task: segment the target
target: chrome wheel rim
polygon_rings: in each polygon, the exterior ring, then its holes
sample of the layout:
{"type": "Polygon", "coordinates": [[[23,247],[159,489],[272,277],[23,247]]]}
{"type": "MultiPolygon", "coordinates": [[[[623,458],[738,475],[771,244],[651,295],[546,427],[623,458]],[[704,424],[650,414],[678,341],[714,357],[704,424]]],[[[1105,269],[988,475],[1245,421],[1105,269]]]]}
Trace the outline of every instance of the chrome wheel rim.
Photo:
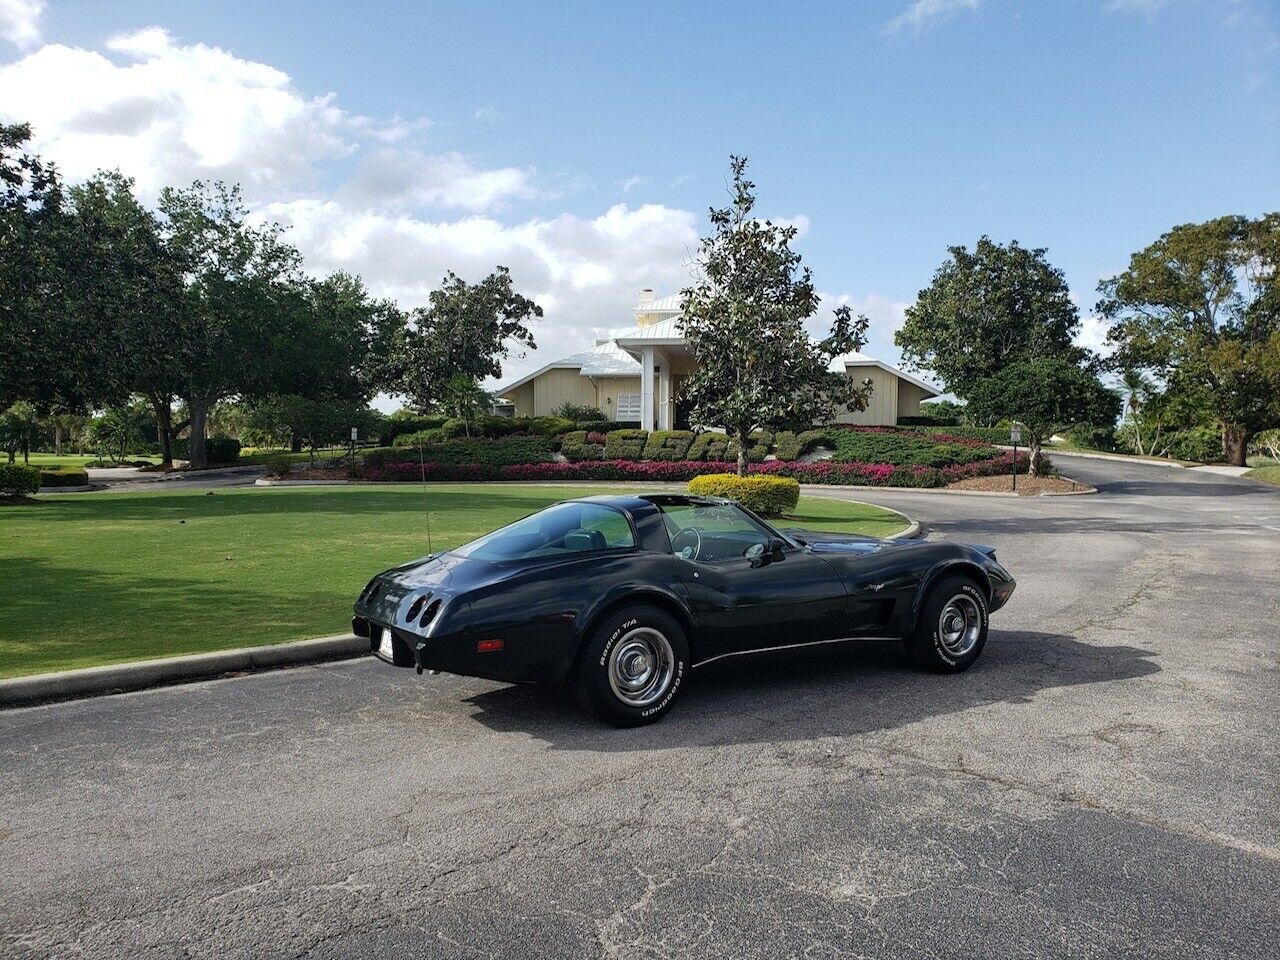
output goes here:
{"type": "Polygon", "coordinates": [[[981,632],[982,622],[982,612],[977,602],[971,597],[965,594],[958,594],[949,600],[939,616],[938,625],[938,635],[941,646],[950,656],[961,657],[970,652],[977,643],[981,632]]]}
{"type": "Polygon", "coordinates": [[[608,661],[608,673],[610,685],[615,696],[628,706],[644,708],[656,702],[669,690],[674,672],[674,655],[670,642],[661,632],[649,627],[637,627],[624,635],[614,647],[608,661]]]}

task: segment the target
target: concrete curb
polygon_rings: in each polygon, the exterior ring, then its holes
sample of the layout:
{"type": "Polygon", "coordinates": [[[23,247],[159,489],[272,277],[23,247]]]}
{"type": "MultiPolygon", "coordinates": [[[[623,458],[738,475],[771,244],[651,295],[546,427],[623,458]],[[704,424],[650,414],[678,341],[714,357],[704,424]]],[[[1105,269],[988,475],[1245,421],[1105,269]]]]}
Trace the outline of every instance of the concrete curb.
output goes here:
{"type": "Polygon", "coordinates": [[[921,535],[923,528],[920,522],[911,520],[907,528],[899,532],[883,538],[885,540],[914,539],[921,535]]]}
{"type": "Polygon", "coordinates": [[[216,677],[231,672],[271,669],[357,657],[368,653],[368,640],[348,634],[275,644],[88,668],[34,676],[0,680],[0,710],[54,701],[117,693],[216,677]]]}
{"type": "Polygon", "coordinates": [[[102,485],[87,484],[89,485],[84,485],[57,487],[41,487],[38,492],[42,494],[75,493],[89,492],[104,489],[102,485]]]}
{"type": "MultiPolygon", "coordinates": [[[[1058,450],[1045,446],[1042,452],[1051,457],[1057,457],[1061,456],[1103,460],[1168,467],[1183,469],[1188,469],[1184,464],[1161,459],[1107,454],[1058,450]]],[[[1012,450],[1012,447],[1002,447],[1001,449],[1012,450]]]]}

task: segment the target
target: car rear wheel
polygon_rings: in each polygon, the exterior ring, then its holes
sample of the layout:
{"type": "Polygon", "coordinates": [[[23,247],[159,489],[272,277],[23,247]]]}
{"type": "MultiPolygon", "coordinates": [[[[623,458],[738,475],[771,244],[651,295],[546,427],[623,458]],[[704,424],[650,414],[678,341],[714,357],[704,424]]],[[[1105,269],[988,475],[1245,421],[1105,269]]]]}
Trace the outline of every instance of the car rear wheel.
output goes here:
{"type": "Polygon", "coordinates": [[[590,711],[614,726],[631,727],[654,722],[670,710],[688,677],[690,668],[688,642],[679,624],[663,610],[647,605],[635,605],[620,609],[608,615],[594,627],[584,643],[570,681],[576,697],[590,711]]]}
{"type": "Polygon", "coordinates": [[[966,577],[949,577],[940,582],[931,590],[918,618],[915,631],[905,639],[905,646],[912,660],[921,668],[940,673],[956,673],[968,669],[978,658],[987,639],[989,618],[988,606],[985,595],[975,582],[966,577]]]}

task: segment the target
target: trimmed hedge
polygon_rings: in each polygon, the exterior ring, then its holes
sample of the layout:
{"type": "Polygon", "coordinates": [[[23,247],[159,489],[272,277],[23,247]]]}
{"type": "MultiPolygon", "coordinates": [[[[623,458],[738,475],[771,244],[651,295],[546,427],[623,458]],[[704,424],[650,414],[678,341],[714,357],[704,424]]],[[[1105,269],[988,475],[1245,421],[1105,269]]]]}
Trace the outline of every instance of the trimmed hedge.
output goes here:
{"type": "Polygon", "coordinates": [[[607,460],[620,460],[639,461],[643,459],[645,447],[648,435],[647,431],[635,429],[612,430],[606,434],[606,441],[604,455],[607,460]]]}
{"type": "MultiPolygon", "coordinates": [[[[425,464],[426,479],[438,481],[545,481],[646,480],[670,482],[687,481],[708,472],[731,473],[737,464],[721,461],[651,461],[605,460],[576,463],[558,462],[515,464],[506,466],[430,463],[425,464]]],[[[1004,452],[990,460],[939,469],[919,466],[895,466],[889,464],[773,461],[749,467],[751,475],[792,477],[801,483],[838,485],[940,487],[971,477],[1009,473],[1014,459],[1011,452],[1004,452]]],[[[418,462],[406,462],[374,467],[365,464],[355,469],[354,476],[366,480],[417,481],[421,475],[418,462]]],[[[1017,460],[1018,471],[1026,472],[1029,457],[1020,450],[1017,460]]]]}
{"type": "Polygon", "coordinates": [[[729,443],[729,439],[726,434],[715,432],[704,432],[697,435],[691,445],[687,455],[689,460],[698,461],[726,461],[726,453],[729,443]]]}
{"type": "Polygon", "coordinates": [[[0,493],[7,495],[17,496],[33,494],[39,491],[41,484],[41,474],[37,468],[17,463],[0,463],[0,493]]]}
{"type": "Polygon", "coordinates": [[[822,444],[825,439],[825,431],[818,429],[803,432],[798,434],[790,431],[779,432],[775,438],[775,454],[778,460],[790,461],[798,459],[822,444]]]}
{"type": "Polygon", "coordinates": [[[655,431],[649,434],[642,454],[646,460],[678,461],[687,459],[687,455],[694,438],[693,432],[685,430],[671,430],[667,431],[655,431]]]}
{"type": "Polygon", "coordinates": [[[496,467],[526,463],[533,464],[551,461],[553,441],[549,437],[526,434],[518,434],[500,439],[475,438],[439,441],[423,448],[421,455],[416,447],[371,448],[362,452],[363,467],[376,470],[391,464],[408,464],[417,468],[421,458],[429,464],[462,465],[477,465],[483,467],[496,467]]]}
{"type": "Polygon", "coordinates": [[[699,476],[690,481],[688,487],[690,493],[696,495],[722,497],[734,500],[763,516],[779,516],[796,508],[800,492],[799,482],[795,478],[757,475],[744,477],[726,473],[699,476]]]}
{"type": "Polygon", "coordinates": [[[825,433],[826,440],[835,450],[832,460],[838,463],[870,463],[941,468],[989,459],[999,453],[991,445],[981,440],[940,432],[933,433],[884,427],[864,427],[843,426],[830,428],[825,433]]]}
{"type": "Polygon", "coordinates": [[[564,434],[561,440],[560,451],[569,461],[574,462],[603,459],[605,447],[603,434],[594,431],[580,430],[564,434]]]}
{"type": "Polygon", "coordinates": [[[1010,441],[1010,430],[1008,426],[1000,427],[990,427],[955,425],[934,427],[913,427],[909,429],[928,434],[944,434],[951,437],[958,437],[984,441],[989,444],[1003,444],[1008,445],[1010,441]]]}
{"type": "Polygon", "coordinates": [[[62,465],[58,466],[44,466],[39,468],[40,488],[77,487],[89,485],[89,478],[87,472],[83,467],[71,465],[62,465]]]}

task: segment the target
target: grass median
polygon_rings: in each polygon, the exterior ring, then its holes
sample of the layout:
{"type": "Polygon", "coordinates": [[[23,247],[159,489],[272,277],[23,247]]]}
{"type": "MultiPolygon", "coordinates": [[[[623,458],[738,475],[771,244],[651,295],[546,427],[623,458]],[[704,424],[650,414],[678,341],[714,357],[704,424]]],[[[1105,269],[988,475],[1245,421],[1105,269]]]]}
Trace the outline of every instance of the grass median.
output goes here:
{"type": "MultiPolygon", "coordinates": [[[[428,519],[434,549],[450,548],[565,497],[620,489],[506,484],[439,484],[428,487],[353,486],[306,488],[241,488],[186,492],[46,495],[36,505],[0,507],[0,577],[5,603],[0,625],[0,678],[172,655],[210,651],[346,632],[354,595],[375,572],[427,553],[428,519]]],[[[874,506],[802,496],[795,514],[779,525],[886,536],[906,526],[901,515],[874,506]]]]}

